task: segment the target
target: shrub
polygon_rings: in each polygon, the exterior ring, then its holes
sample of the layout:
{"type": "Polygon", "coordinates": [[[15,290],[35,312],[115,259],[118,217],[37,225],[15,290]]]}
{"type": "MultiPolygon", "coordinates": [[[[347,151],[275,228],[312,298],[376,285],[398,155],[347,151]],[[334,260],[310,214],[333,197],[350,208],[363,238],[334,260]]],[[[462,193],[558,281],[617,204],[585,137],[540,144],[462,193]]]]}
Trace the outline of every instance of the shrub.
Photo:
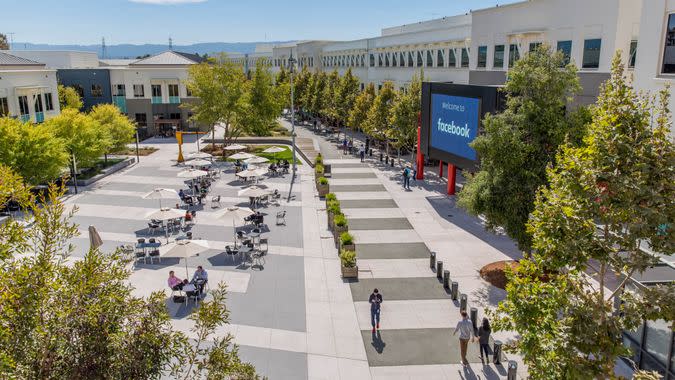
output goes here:
{"type": "Polygon", "coordinates": [[[344,245],[352,245],[354,242],[353,236],[348,232],[343,232],[340,236],[341,244],[344,245]]]}
{"type": "Polygon", "coordinates": [[[341,210],[339,201],[336,200],[334,201],[327,202],[327,209],[328,211],[333,213],[334,214],[341,214],[341,210]]]}
{"type": "Polygon", "coordinates": [[[348,268],[351,268],[356,266],[356,253],[353,251],[347,250],[345,250],[340,253],[341,266],[348,268]]]}
{"type": "Polygon", "coordinates": [[[318,175],[323,175],[324,173],[324,166],[320,164],[317,164],[315,167],[315,173],[318,175]]]}
{"type": "Polygon", "coordinates": [[[315,159],[315,165],[318,165],[323,163],[322,155],[319,153],[315,159]]]}
{"type": "Polygon", "coordinates": [[[334,224],[339,227],[343,227],[347,226],[347,221],[345,216],[343,215],[345,214],[336,214],[334,218],[334,224]]]}
{"type": "Polygon", "coordinates": [[[318,179],[318,183],[321,185],[327,185],[328,183],[328,182],[327,178],[323,177],[321,177],[318,179]]]}
{"type": "Polygon", "coordinates": [[[325,200],[327,204],[330,201],[337,201],[337,198],[335,194],[333,193],[328,193],[327,195],[326,193],[325,200]]]}

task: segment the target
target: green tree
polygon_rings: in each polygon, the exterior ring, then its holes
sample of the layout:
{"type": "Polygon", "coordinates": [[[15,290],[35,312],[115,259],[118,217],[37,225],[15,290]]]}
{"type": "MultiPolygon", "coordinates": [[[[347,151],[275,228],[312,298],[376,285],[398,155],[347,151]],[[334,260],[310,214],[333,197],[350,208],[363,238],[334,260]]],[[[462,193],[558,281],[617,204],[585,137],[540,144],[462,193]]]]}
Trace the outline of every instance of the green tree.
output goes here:
{"type": "Polygon", "coordinates": [[[43,124],[23,123],[17,119],[5,118],[0,118],[0,157],[0,163],[12,169],[18,174],[24,177],[29,184],[36,185],[52,181],[59,177],[68,164],[68,156],[60,139],[56,138],[51,128],[43,124]]]}
{"type": "Polygon", "coordinates": [[[226,55],[222,54],[218,59],[211,59],[207,62],[193,65],[189,68],[186,84],[195,97],[201,98],[199,102],[187,105],[193,112],[193,119],[200,123],[210,127],[212,134],[212,143],[215,149],[215,124],[221,124],[224,129],[224,141],[227,146],[245,130],[245,126],[234,122],[242,119],[242,115],[245,111],[246,76],[242,65],[234,63],[227,59],[226,55]]]}
{"type": "MultiPolygon", "coordinates": [[[[364,124],[364,130],[366,134],[379,141],[386,141],[388,137],[388,131],[390,127],[389,123],[392,106],[396,96],[392,82],[385,82],[375,98],[367,114],[367,118],[364,124]]],[[[385,145],[387,157],[389,155],[389,144],[387,140],[385,145]]]]}
{"type": "Polygon", "coordinates": [[[0,50],[10,50],[10,47],[8,42],[7,37],[5,34],[0,33],[0,50]]]}
{"type": "Polygon", "coordinates": [[[322,103],[322,107],[319,112],[323,115],[333,120],[337,119],[337,105],[338,101],[337,99],[340,80],[340,77],[336,69],[331,72],[331,73],[326,76],[326,81],[321,95],[322,103]]]}
{"type": "Polygon", "coordinates": [[[120,112],[119,108],[111,104],[100,104],[93,107],[89,114],[89,116],[99,123],[102,128],[106,129],[110,138],[110,144],[106,154],[106,160],[108,153],[113,153],[121,151],[125,149],[127,144],[131,143],[134,139],[136,128],[135,124],[127,117],[120,112]]]}
{"type": "Polygon", "coordinates": [[[213,292],[213,299],[205,302],[189,318],[193,325],[190,336],[173,329],[166,307],[166,293],[159,291],[146,298],[136,297],[129,282],[129,259],[116,252],[103,254],[97,250],[90,250],[82,260],[70,261],[68,241],[78,235],[77,226],[69,222],[72,214],[67,214],[59,198],[64,192],[52,185],[47,199],[38,206],[16,175],[0,166],[0,204],[5,203],[9,193],[34,215],[34,224],[26,229],[12,219],[0,225],[0,271],[4,284],[0,289],[0,367],[5,378],[38,379],[150,379],[170,375],[174,378],[193,379],[256,378],[253,367],[239,360],[236,347],[231,344],[231,336],[215,337],[214,331],[228,322],[224,287],[220,286],[213,292]]]}
{"type": "Polygon", "coordinates": [[[365,128],[368,112],[372,106],[375,96],[375,88],[373,83],[369,83],[366,87],[356,98],[353,107],[349,112],[348,125],[355,130],[362,130],[365,128]]]}
{"type": "Polygon", "coordinates": [[[273,85],[273,78],[268,64],[263,59],[259,59],[256,63],[256,67],[251,80],[248,84],[245,96],[245,110],[242,114],[241,125],[245,126],[248,132],[257,136],[267,136],[271,134],[271,129],[277,124],[276,119],[281,114],[282,100],[278,98],[273,85]]]}
{"type": "Polygon", "coordinates": [[[335,99],[335,117],[341,125],[347,126],[350,112],[354,107],[356,99],[359,94],[359,80],[352,74],[351,67],[345,73],[340,79],[339,85],[336,92],[335,99]]]}
{"type": "Polygon", "coordinates": [[[419,114],[421,110],[421,91],[423,79],[423,73],[421,70],[419,75],[415,73],[407,90],[398,92],[391,111],[390,119],[391,129],[388,130],[388,137],[396,141],[392,145],[399,150],[402,148],[412,151],[417,139],[417,130],[419,118],[419,114]]]}
{"type": "MultiPolygon", "coordinates": [[[[303,67],[298,74],[294,76],[294,104],[297,109],[303,110],[307,108],[307,104],[306,100],[312,74],[307,68],[307,66],[303,66],[303,67]]],[[[290,106],[290,100],[289,103],[290,106]]]]}
{"type": "Polygon", "coordinates": [[[315,74],[313,85],[310,91],[311,101],[309,105],[310,112],[311,112],[315,115],[321,115],[323,110],[326,99],[324,99],[324,90],[327,85],[327,74],[324,72],[319,72],[315,74]]]}
{"type": "Polygon", "coordinates": [[[521,58],[509,72],[505,88],[507,96],[507,108],[503,113],[486,116],[483,121],[484,133],[478,136],[471,145],[480,157],[480,171],[467,177],[467,182],[459,194],[459,205],[474,215],[484,215],[488,228],[503,227],[507,234],[517,242],[520,249],[529,252],[531,245],[531,237],[525,225],[534,206],[534,201],[538,188],[547,183],[546,167],[554,161],[558,146],[571,136],[579,136],[583,127],[564,111],[572,95],[580,89],[576,68],[571,64],[563,67],[564,58],[561,52],[552,53],[548,46],[543,45],[521,58]]]}
{"type": "Polygon", "coordinates": [[[283,66],[275,78],[274,86],[275,84],[275,95],[282,109],[285,108],[290,108],[290,76],[283,66]]]}
{"type": "Polygon", "coordinates": [[[313,113],[312,104],[313,95],[316,90],[316,83],[319,76],[318,71],[313,72],[308,72],[306,79],[306,83],[304,86],[304,88],[300,86],[300,78],[295,84],[295,96],[298,100],[298,107],[303,107],[308,113],[313,113]]]}
{"type": "Polygon", "coordinates": [[[108,151],[111,143],[110,135],[107,129],[102,127],[100,123],[88,115],[79,112],[73,109],[65,109],[61,114],[46,121],[44,125],[53,130],[55,135],[61,140],[71,161],[71,171],[72,169],[72,159],[74,155],[78,168],[91,167],[104,153],[108,151]]]}
{"type": "Polygon", "coordinates": [[[80,110],[83,106],[82,100],[79,94],[75,88],[61,85],[58,85],[58,92],[60,108],[61,110],[70,109],[80,110]]]}
{"type": "Polygon", "coordinates": [[[655,286],[643,291],[621,291],[631,276],[656,264],[660,258],[640,249],[641,244],[647,244],[654,252],[671,253],[675,250],[675,236],[672,229],[675,222],[675,147],[669,136],[671,121],[668,106],[669,89],[663,90],[658,103],[635,93],[624,74],[620,51],[613,60],[611,78],[602,85],[598,101],[592,110],[592,122],[580,147],[565,143],[559,151],[556,165],[548,169],[549,186],[541,186],[528,227],[535,252],[529,260],[522,260],[519,270],[510,277],[506,299],[498,307],[496,328],[517,331],[519,338],[514,348],[522,354],[532,379],[614,378],[614,365],[619,356],[630,356],[629,349],[622,344],[622,331],[634,331],[643,319],[665,319],[675,328],[675,286],[655,286]],[[606,290],[607,278],[617,274],[622,282],[614,289],[606,290]],[[619,298],[621,307],[614,311],[615,297],[619,298]]]}

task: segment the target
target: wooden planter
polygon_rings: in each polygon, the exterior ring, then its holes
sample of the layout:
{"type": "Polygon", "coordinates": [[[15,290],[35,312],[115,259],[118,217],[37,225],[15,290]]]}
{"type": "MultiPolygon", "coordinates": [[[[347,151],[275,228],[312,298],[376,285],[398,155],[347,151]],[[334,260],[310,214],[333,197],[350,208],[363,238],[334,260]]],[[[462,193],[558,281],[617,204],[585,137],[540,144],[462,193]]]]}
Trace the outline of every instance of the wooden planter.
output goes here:
{"type": "Polygon", "coordinates": [[[343,251],[355,251],[355,244],[351,243],[353,244],[347,245],[342,244],[341,247],[343,251]]]}
{"type": "Polygon", "coordinates": [[[333,225],[334,221],[334,215],[332,212],[328,211],[327,212],[327,222],[328,228],[332,231],[334,227],[333,225]]]}
{"type": "Polygon", "coordinates": [[[320,197],[325,197],[325,195],[329,193],[329,184],[322,185],[317,182],[317,190],[319,194],[320,197]]]}
{"type": "Polygon", "coordinates": [[[352,267],[346,267],[342,266],[341,269],[342,278],[358,278],[358,266],[352,267]]]}
{"type": "Polygon", "coordinates": [[[340,241],[340,236],[343,232],[347,232],[348,230],[348,226],[341,226],[334,225],[333,230],[334,240],[336,245],[338,245],[340,241]]]}

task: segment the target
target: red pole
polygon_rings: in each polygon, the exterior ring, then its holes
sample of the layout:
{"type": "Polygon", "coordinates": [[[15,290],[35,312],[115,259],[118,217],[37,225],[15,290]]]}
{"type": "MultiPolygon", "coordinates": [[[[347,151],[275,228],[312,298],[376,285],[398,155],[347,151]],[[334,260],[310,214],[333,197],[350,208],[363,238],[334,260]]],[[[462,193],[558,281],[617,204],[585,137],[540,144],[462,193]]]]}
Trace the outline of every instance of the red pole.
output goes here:
{"type": "MultiPolygon", "coordinates": [[[[439,161],[439,177],[442,178],[443,176],[443,161],[439,161]]],[[[449,163],[448,165],[450,165],[449,163]]]]}
{"type": "Polygon", "coordinates": [[[452,164],[448,164],[448,175],[447,190],[447,194],[450,195],[455,195],[456,170],[456,166],[452,164]]]}
{"type": "Polygon", "coordinates": [[[421,115],[419,112],[418,115],[417,141],[416,170],[417,171],[416,180],[424,180],[424,156],[421,151],[421,115]]]}

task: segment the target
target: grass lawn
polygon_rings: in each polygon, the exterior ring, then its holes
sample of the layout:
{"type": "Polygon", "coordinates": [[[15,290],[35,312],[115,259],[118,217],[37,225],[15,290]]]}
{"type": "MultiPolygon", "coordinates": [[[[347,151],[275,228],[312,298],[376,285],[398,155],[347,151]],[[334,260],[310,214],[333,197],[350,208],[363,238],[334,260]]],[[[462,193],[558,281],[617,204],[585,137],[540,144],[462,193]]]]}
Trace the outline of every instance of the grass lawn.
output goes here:
{"type": "Polygon", "coordinates": [[[120,158],[112,159],[114,158],[108,158],[107,164],[104,159],[99,159],[93,167],[89,168],[82,169],[80,173],[77,175],[77,179],[80,180],[89,179],[100,173],[104,169],[105,169],[125,160],[126,159],[120,158]]]}
{"type": "MultiPolygon", "coordinates": [[[[270,160],[270,162],[276,162],[280,160],[287,160],[288,162],[292,162],[292,152],[291,147],[283,145],[246,145],[247,149],[243,151],[259,156],[266,158],[270,160]],[[282,152],[274,153],[265,153],[262,151],[273,146],[277,146],[286,149],[282,152]]],[[[298,158],[297,163],[298,165],[302,165],[302,161],[298,158]]],[[[235,160],[225,159],[228,161],[233,161],[235,160]]],[[[229,154],[233,154],[236,152],[232,152],[229,154]]]]}
{"type": "MultiPolygon", "coordinates": [[[[139,156],[147,156],[157,151],[159,149],[152,147],[141,147],[138,152],[139,156]]],[[[127,149],[117,152],[116,152],[112,154],[120,155],[135,156],[136,154],[136,149],[134,148],[127,148],[127,149]]]]}

